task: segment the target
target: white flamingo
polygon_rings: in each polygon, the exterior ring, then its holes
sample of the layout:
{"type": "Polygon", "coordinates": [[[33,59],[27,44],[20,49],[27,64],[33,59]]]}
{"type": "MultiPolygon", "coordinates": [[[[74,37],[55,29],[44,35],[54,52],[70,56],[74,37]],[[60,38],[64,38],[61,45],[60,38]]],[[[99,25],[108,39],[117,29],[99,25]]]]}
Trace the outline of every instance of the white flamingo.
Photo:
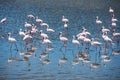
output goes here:
{"type": "MultiPolygon", "coordinates": [[[[97,46],[99,46],[99,48],[102,43],[98,42],[99,41],[94,41],[93,37],[91,40],[91,45],[96,47],[96,52],[97,50],[97,46]]],[[[97,60],[97,55],[98,53],[96,53],[95,56],[95,64],[97,60]]],[[[100,57],[100,49],[99,51],[99,55],[100,57]]],[[[94,64],[94,63],[93,62],[93,64],[94,64]]],[[[98,64],[98,63],[97,62],[97,64],[98,64]]]]}
{"type": "Polygon", "coordinates": [[[89,33],[85,27],[83,27],[82,30],[82,32],[78,34],[77,35],[78,38],[79,36],[82,37],[82,36],[86,37],[87,35],[91,35],[90,32],[89,33]]]}
{"type": "Polygon", "coordinates": [[[116,26],[116,22],[112,22],[111,26],[112,25],[114,28],[116,26]]]}
{"type": "Polygon", "coordinates": [[[120,36],[120,33],[114,31],[116,30],[113,30],[113,31],[113,36],[116,37],[120,36]]]}
{"type": "Polygon", "coordinates": [[[43,20],[38,18],[38,16],[36,16],[36,22],[43,23],[43,20]]]}
{"type": "Polygon", "coordinates": [[[48,35],[44,33],[43,34],[43,30],[40,30],[40,36],[43,38],[48,38],[48,35]]]}
{"type": "Polygon", "coordinates": [[[66,23],[70,21],[69,20],[63,16],[62,17],[62,22],[66,23]]]}
{"type": "Polygon", "coordinates": [[[86,52],[89,48],[89,44],[91,43],[91,39],[85,37],[84,40],[83,40],[86,45],[86,52]]]}
{"type": "Polygon", "coordinates": [[[105,28],[106,27],[102,26],[102,32],[103,34],[107,32],[110,32],[110,30],[105,28]]]}
{"type": "Polygon", "coordinates": [[[59,35],[60,40],[64,42],[68,41],[68,39],[67,38],[62,36],[62,32],[60,32],[59,35]]]}
{"type": "Polygon", "coordinates": [[[31,39],[33,37],[29,34],[26,34],[23,38],[24,41],[28,39],[31,39]]]}
{"type": "Polygon", "coordinates": [[[55,30],[54,30],[50,28],[49,29],[49,25],[46,30],[48,31],[46,32],[55,32],[55,30]]]}
{"type": "Polygon", "coordinates": [[[99,17],[97,16],[96,16],[96,22],[97,24],[101,24],[103,22],[97,18],[99,17]]]}
{"type": "Polygon", "coordinates": [[[21,29],[20,28],[19,35],[23,37],[24,35],[25,37],[25,32],[21,31],[23,30],[21,29]]]}
{"type": "Polygon", "coordinates": [[[96,46],[98,46],[102,44],[103,43],[97,42],[99,41],[94,41],[93,37],[91,40],[91,45],[96,46]]]}
{"type": "Polygon", "coordinates": [[[35,34],[38,30],[36,27],[37,26],[32,26],[31,34],[35,34]]]}
{"type": "Polygon", "coordinates": [[[107,36],[107,32],[104,34],[102,34],[102,39],[103,37],[104,41],[108,42],[112,42],[112,39],[107,36]]]}
{"type": "Polygon", "coordinates": [[[79,45],[80,44],[78,40],[75,39],[75,36],[73,36],[72,41],[73,44],[79,45]]]}
{"type": "Polygon", "coordinates": [[[63,46],[60,48],[61,51],[62,47],[66,47],[68,39],[67,37],[63,37],[62,35],[62,31],[61,33],[60,31],[59,36],[60,41],[64,42],[63,46]]]}
{"type": "MultiPolygon", "coordinates": [[[[91,40],[91,44],[92,46],[96,46],[96,47],[101,45],[103,43],[97,42],[99,41],[94,41],[93,37],[91,40]]],[[[97,48],[96,49],[97,51],[97,48]]]]}
{"type": "Polygon", "coordinates": [[[113,22],[114,22],[118,21],[115,17],[114,13],[111,20],[113,22]]]}
{"type": "Polygon", "coordinates": [[[76,37],[78,38],[76,39],[84,41],[85,37],[85,36],[80,35],[76,37]]]}
{"type": "Polygon", "coordinates": [[[27,27],[32,27],[32,25],[30,24],[31,23],[25,22],[24,26],[27,27]]]}
{"type": "Polygon", "coordinates": [[[31,19],[33,18],[34,19],[36,18],[31,14],[27,15],[27,17],[31,19]]]}
{"type": "Polygon", "coordinates": [[[15,45],[18,52],[18,50],[16,43],[17,41],[15,38],[11,37],[11,33],[9,31],[8,36],[8,40],[11,42],[10,51],[14,42],[15,45]]]}
{"type": "Polygon", "coordinates": [[[43,43],[44,44],[48,44],[52,43],[50,40],[45,37],[44,36],[42,44],[43,43]]]}
{"type": "Polygon", "coordinates": [[[0,23],[4,23],[7,19],[6,17],[2,19],[1,19],[0,23]]]}
{"type": "Polygon", "coordinates": [[[40,23],[40,26],[46,27],[50,27],[49,26],[48,24],[43,22],[44,23],[40,23]]]}
{"type": "Polygon", "coordinates": [[[105,55],[106,53],[107,43],[110,42],[111,44],[112,40],[112,39],[107,36],[107,32],[104,34],[102,34],[102,37],[105,42],[104,49],[105,47],[105,55]]]}
{"type": "Polygon", "coordinates": [[[91,41],[92,40],[88,38],[84,38],[84,40],[82,40],[86,43],[90,43],[91,41]]]}
{"type": "Polygon", "coordinates": [[[110,7],[109,8],[109,12],[112,13],[115,11],[110,7]]]}

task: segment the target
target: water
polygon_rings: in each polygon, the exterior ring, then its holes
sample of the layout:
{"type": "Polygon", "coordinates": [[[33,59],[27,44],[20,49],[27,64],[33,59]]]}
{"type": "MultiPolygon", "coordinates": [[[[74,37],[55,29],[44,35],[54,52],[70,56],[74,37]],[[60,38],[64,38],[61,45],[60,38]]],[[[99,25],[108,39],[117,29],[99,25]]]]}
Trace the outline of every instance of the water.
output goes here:
{"type": "MultiPolygon", "coordinates": [[[[95,47],[90,47],[90,50],[88,51],[90,54],[89,59],[92,61],[89,63],[84,63],[80,60],[78,65],[77,63],[73,68],[71,64],[74,58],[72,54],[72,50],[75,55],[77,55],[79,51],[76,46],[72,44],[72,35],[76,35],[80,32],[82,32],[82,28],[83,26],[92,34],[90,37],[94,38],[102,43],[102,49],[104,45],[104,42],[101,37],[98,40],[96,37],[98,31],[97,30],[97,25],[95,22],[96,16],[99,16],[99,19],[103,21],[102,25],[111,30],[111,19],[110,14],[108,10],[110,6],[115,10],[115,16],[118,20],[116,28],[116,32],[120,32],[120,20],[119,22],[120,17],[119,8],[120,6],[119,1],[115,0],[117,1],[112,0],[108,1],[100,0],[101,1],[94,0],[90,1],[90,0],[87,1],[81,0],[80,1],[76,0],[76,2],[71,0],[67,2],[69,0],[61,0],[57,1],[55,0],[47,1],[49,0],[42,1],[44,0],[22,0],[18,1],[14,0],[0,0],[0,20],[5,17],[7,17],[7,21],[4,23],[0,24],[0,35],[4,35],[4,39],[0,38],[0,50],[1,48],[0,55],[0,80],[34,80],[45,80],[49,79],[52,80],[81,80],[118,80],[120,79],[119,74],[120,76],[120,61],[119,59],[120,55],[118,55],[110,56],[111,61],[107,63],[104,64],[101,60],[102,59],[98,57],[97,61],[98,63],[99,61],[100,65],[99,67],[95,69],[91,69],[90,66],[94,61],[95,63],[95,57],[98,52],[96,51],[95,47]],[[35,59],[34,54],[31,55],[28,60],[24,60],[24,57],[19,55],[20,49],[21,51],[21,43],[23,43],[18,33],[20,28],[25,29],[24,24],[25,21],[36,24],[39,30],[40,26],[33,20],[27,18],[28,13],[29,14],[34,14],[32,15],[37,16],[47,23],[49,24],[50,28],[54,29],[55,31],[49,39],[52,41],[53,50],[48,52],[49,54],[49,58],[47,57],[44,59],[50,59],[50,63],[46,65],[43,65],[39,59],[39,55],[44,51],[45,45],[40,46],[39,40],[36,40],[36,44],[37,50],[35,50],[36,54],[36,58],[35,59]],[[59,40],[59,32],[62,31],[64,35],[65,33],[63,23],[60,18],[64,15],[64,16],[69,19],[68,28],[68,41],[66,49],[66,53],[62,48],[62,52],[59,50],[63,43],[59,40]],[[12,48],[12,52],[11,52],[10,51],[10,43],[7,38],[7,33],[11,31],[12,37],[13,37],[17,39],[17,45],[19,49],[18,53],[17,51],[16,53],[15,46],[12,48]],[[65,63],[61,65],[63,66],[58,66],[59,59],[63,57],[63,53],[65,53],[65,57],[69,60],[65,63]],[[12,53],[12,59],[14,59],[14,61],[9,64],[8,63],[8,59],[11,58],[11,53],[12,53]],[[2,28],[4,30],[1,30],[1,26],[2,28]]],[[[112,44],[113,52],[110,46],[107,50],[107,53],[110,54],[115,51],[120,51],[120,44],[117,44],[116,41],[120,41],[119,37],[115,39],[112,39],[116,42],[112,44]]],[[[82,48],[82,52],[85,52],[85,43],[82,48]]],[[[107,34],[112,38],[111,32],[107,34]]],[[[105,50],[101,50],[101,54],[103,54],[105,50]]],[[[51,35],[48,32],[49,36],[51,35]]],[[[23,46],[22,46],[23,49],[25,47],[23,46]]],[[[47,33],[45,30],[43,31],[47,33]]],[[[101,32],[99,35],[101,36],[101,32]]]]}

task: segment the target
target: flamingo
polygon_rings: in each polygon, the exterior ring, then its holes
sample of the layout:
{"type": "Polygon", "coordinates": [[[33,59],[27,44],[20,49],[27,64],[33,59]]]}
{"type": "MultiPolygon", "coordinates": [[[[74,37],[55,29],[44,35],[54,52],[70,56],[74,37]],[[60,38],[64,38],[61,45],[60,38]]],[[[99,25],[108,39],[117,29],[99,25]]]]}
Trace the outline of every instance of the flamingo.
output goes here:
{"type": "Polygon", "coordinates": [[[114,22],[118,21],[115,17],[114,13],[111,20],[113,22],[114,22]]]}
{"type": "Polygon", "coordinates": [[[79,37],[84,36],[86,37],[87,35],[91,35],[90,32],[89,33],[85,27],[83,27],[82,30],[82,32],[78,34],[77,33],[77,37],[81,36],[79,37]]]}
{"type": "Polygon", "coordinates": [[[110,30],[105,28],[106,27],[102,26],[102,32],[103,34],[107,32],[110,32],[110,30]]]}
{"type": "Polygon", "coordinates": [[[25,31],[24,33],[20,27],[19,35],[21,36],[25,36],[25,31]]]}
{"type": "MultiPolygon", "coordinates": [[[[97,42],[99,41],[94,41],[94,38],[91,39],[91,44],[92,46],[96,46],[96,47],[101,45],[103,43],[97,42]]],[[[97,51],[97,48],[96,49],[97,51]]],[[[100,54],[100,51],[99,52],[100,54]]]]}
{"type": "MultiPolygon", "coordinates": [[[[97,41],[94,41],[93,37],[91,40],[91,44],[92,46],[96,46],[96,52],[97,50],[97,46],[101,46],[99,45],[103,44],[97,41]]],[[[95,62],[91,64],[92,69],[93,68],[97,68],[100,64],[96,62],[97,60],[96,56],[97,58],[97,54],[95,54],[95,62]]],[[[99,52],[99,57],[100,55],[100,50],[99,52]]]]}
{"type": "Polygon", "coordinates": [[[110,7],[109,8],[109,12],[112,13],[115,11],[110,7]]]}
{"type": "MultiPolygon", "coordinates": [[[[87,38],[83,38],[85,39],[83,41],[87,44],[88,44],[88,47],[90,42],[91,44],[91,39],[87,38]]],[[[86,47],[86,49],[88,49],[87,45],[86,47]]]]}
{"type": "Polygon", "coordinates": [[[52,43],[50,40],[45,37],[43,37],[43,44],[48,44],[52,43]]]}
{"type": "MultiPolygon", "coordinates": [[[[60,51],[62,50],[62,47],[64,47],[66,52],[66,47],[68,39],[67,37],[63,37],[62,35],[62,31],[61,33],[60,31],[59,36],[60,41],[64,42],[63,46],[61,46],[60,51]]],[[[64,52],[63,55],[65,55],[64,52]]]]}
{"type": "Polygon", "coordinates": [[[116,22],[112,22],[111,26],[112,25],[114,28],[116,26],[116,22]]]}
{"type": "Polygon", "coordinates": [[[32,27],[32,25],[30,24],[31,23],[25,22],[24,26],[27,27],[32,27]]]}
{"type": "Polygon", "coordinates": [[[86,43],[90,43],[91,41],[92,40],[88,38],[84,38],[84,40],[82,40],[86,43]]]}
{"type": "Polygon", "coordinates": [[[27,15],[27,17],[31,19],[33,18],[34,19],[36,18],[31,14],[27,15]]]}
{"type": "Polygon", "coordinates": [[[69,20],[63,16],[62,17],[62,22],[66,23],[70,21],[69,20]]]}
{"type": "Polygon", "coordinates": [[[32,30],[31,31],[30,30],[31,34],[35,34],[38,30],[37,28],[36,30],[36,26],[32,26],[32,30]]]}
{"type": "MultiPolygon", "coordinates": [[[[19,34],[21,38],[25,36],[26,35],[25,32],[24,33],[20,27],[20,29],[19,34]]],[[[22,50],[22,42],[21,44],[21,48],[22,50]]],[[[23,53],[21,50],[20,53],[20,56],[22,52],[23,53]]]]}
{"type": "Polygon", "coordinates": [[[7,19],[6,17],[2,19],[1,19],[0,23],[4,23],[7,19]]]}
{"type": "Polygon", "coordinates": [[[73,34],[72,43],[78,45],[80,44],[78,40],[76,40],[74,35],[73,34]]]}
{"type": "Polygon", "coordinates": [[[117,37],[120,36],[120,33],[114,31],[116,30],[114,28],[113,33],[113,37],[117,37]]]}
{"type": "Polygon", "coordinates": [[[103,34],[102,35],[102,39],[103,37],[104,41],[108,42],[112,42],[112,39],[111,39],[106,35],[107,33],[106,31],[106,34],[103,34]]]}
{"type": "Polygon", "coordinates": [[[97,18],[99,17],[97,16],[96,16],[96,22],[97,24],[101,24],[103,22],[97,18]]]}
{"type": "Polygon", "coordinates": [[[31,39],[33,37],[29,34],[26,34],[23,38],[24,41],[28,39],[31,39]]]}
{"type": "Polygon", "coordinates": [[[60,40],[64,42],[64,43],[68,41],[68,39],[67,38],[62,36],[62,32],[60,32],[59,35],[60,40]]]}
{"type": "Polygon", "coordinates": [[[102,34],[102,37],[105,42],[105,47],[104,45],[105,49],[105,53],[106,51],[107,42],[110,42],[111,44],[112,40],[112,39],[107,36],[107,32],[104,34],[102,34]]]}
{"type": "Polygon", "coordinates": [[[85,37],[86,36],[78,35],[77,34],[77,39],[80,40],[84,41],[85,37]]]}
{"type": "Polygon", "coordinates": [[[44,23],[40,23],[40,26],[48,27],[49,25],[48,24],[43,22],[44,23]]]}
{"type": "Polygon", "coordinates": [[[8,36],[8,40],[11,42],[10,51],[12,47],[13,42],[15,44],[17,52],[18,50],[16,43],[17,41],[15,38],[11,37],[11,33],[9,31],[8,36]]]}
{"type": "Polygon", "coordinates": [[[46,32],[55,32],[55,30],[54,30],[50,28],[49,29],[49,25],[46,30],[48,31],[46,32]]]}
{"type": "MultiPolygon", "coordinates": [[[[74,45],[78,45],[78,49],[79,48],[79,44],[80,44],[78,40],[76,40],[74,35],[73,34],[72,42],[74,45]]],[[[74,57],[74,54],[73,55],[74,57]]]]}
{"type": "Polygon", "coordinates": [[[36,16],[36,22],[44,23],[43,22],[43,20],[38,18],[38,16],[36,16]]]}
{"type": "Polygon", "coordinates": [[[97,42],[99,41],[94,41],[93,37],[91,40],[91,45],[96,46],[98,46],[102,44],[103,43],[97,42]]]}
{"type": "MultiPolygon", "coordinates": [[[[26,34],[23,38],[24,44],[25,44],[25,48],[23,49],[26,49],[26,46],[29,44],[27,43],[31,43],[28,41],[32,40],[32,36],[30,34],[26,34]]],[[[28,48],[27,49],[28,51],[28,48]]]]}
{"type": "Polygon", "coordinates": [[[43,34],[43,30],[40,30],[40,36],[43,38],[48,38],[48,35],[44,33],[43,34]]]}

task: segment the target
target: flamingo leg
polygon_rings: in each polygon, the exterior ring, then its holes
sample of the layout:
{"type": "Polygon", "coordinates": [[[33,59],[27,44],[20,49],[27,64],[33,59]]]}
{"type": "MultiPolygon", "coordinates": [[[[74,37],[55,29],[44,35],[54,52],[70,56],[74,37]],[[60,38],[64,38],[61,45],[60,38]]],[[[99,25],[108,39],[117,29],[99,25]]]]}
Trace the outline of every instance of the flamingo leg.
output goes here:
{"type": "Polygon", "coordinates": [[[100,50],[101,52],[101,47],[99,46],[100,47],[99,52],[99,58],[101,55],[100,50]]]}
{"type": "Polygon", "coordinates": [[[16,48],[17,53],[18,52],[18,48],[16,43],[14,43],[16,48]]]}
{"type": "Polygon", "coordinates": [[[12,49],[13,43],[11,43],[10,47],[10,51],[12,51],[12,49]]]}
{"type": "Polygon", "coordinates": [[[11,58],[12,56],[12,49],[13,43],[11,43],[10,48],[11,58]]]}

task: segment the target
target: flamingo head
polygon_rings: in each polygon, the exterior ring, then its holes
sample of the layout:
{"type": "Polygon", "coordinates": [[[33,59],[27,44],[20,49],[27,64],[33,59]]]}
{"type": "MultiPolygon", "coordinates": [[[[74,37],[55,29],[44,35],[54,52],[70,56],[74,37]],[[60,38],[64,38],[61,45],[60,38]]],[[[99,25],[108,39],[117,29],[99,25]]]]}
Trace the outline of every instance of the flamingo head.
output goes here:
{"type": "Polygon", "coordinates": [[[115,31],[115,29],[113,29],[113,34],[115,31]]]}
{"type": "Polygon", "coordinates": [[[96,19],[98,19],[98,16],[96,16],[96,19]]]}
{"type": "Polygon", "coordinates": [[[12,35],[10,34],[12,33],[8,32],[8,36],[12,35]]]}
{"type": "Polygon", "coordinates": [[[94,41],[94,38],[91,38],[91,41],[94,41]]]}
{"type": "Polygon", "coordinates": [[[62,35],[62,32],[59,32],[59,35],[62,35]]]}
{"type": "Polygon", "coordinates": [[[76,38],[73,34],[73,39],[75,39],[76,38]]]}
{"type": "Polygon", "coordinates": [[[84,27],[81,29],[84,31],[88,30],[84,27]]]}
{"type": "Polygon", "coordinates": [[[43,31],[44,30],[40,30],[40,35],[43,31]]]}
{"type": "Polygon", "coordinates": [[[65,18],[63,14],[62,18],[64,19],[65,18]]]}

